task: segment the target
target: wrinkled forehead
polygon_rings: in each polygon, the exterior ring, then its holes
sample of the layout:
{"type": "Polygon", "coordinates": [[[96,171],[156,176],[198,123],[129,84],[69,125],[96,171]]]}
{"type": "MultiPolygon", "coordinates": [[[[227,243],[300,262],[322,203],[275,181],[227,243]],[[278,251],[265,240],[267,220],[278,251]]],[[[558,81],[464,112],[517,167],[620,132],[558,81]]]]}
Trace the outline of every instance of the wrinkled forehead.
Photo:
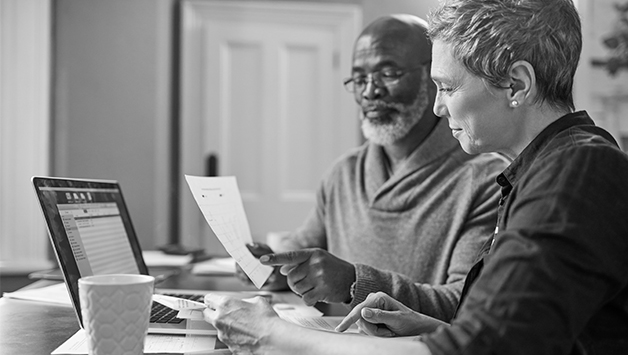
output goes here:
{"type": "Polygon", "coordinates": [[[366,34],[359,37],[356,42],[354,49],[354,54],[358,54],[374,52],[395,53],[406,52],[410,50],[409,47],[404,45],[402,41],[396,38],[390,38],[368,34],[366,34]]]}
{"type": "Polygon", "coordinates": [[[415,66],[429,62],[431,55],[431,47],[426,38],[421,38],[422,34],[414,33],[411,31],[389,31],[380,33],[363,33],[356,41],[354,48],[353,57],[354,61],[366,60],[378,58],[386,58],[397,61],[404,66],[415,66]]]}

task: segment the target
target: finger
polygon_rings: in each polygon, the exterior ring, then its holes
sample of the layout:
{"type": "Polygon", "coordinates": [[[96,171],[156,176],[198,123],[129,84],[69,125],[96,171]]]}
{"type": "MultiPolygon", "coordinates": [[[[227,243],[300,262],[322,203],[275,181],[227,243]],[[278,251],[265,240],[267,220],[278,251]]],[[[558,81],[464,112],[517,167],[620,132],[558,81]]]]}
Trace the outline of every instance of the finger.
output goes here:
{"type": "Polygon", "coordinates": [[[310,273],[310,267],[309,263],[304,263],[296,265],[283,265],[280,269],[280,273],[285,272],[285,276],[287,276],[289,281],[291,281],[295,284],[307,278],[310,273]]]}
{"type": "Polygon", "coordinates": [[[360,325],[368,329],[369,334],[371,335],[383,337],[386,336],[388,337],[396,335],[392,331],[388,326],[397,319],[394,315],[394,312],[390,312],[386,311],[376,308],[364,307],[361,312],[362,319],[359,321],[360,325]]]}
{"type": "Polygon", "coordinates": [[[351,310],[348,314],[339,324],[335,329],[335,331],[339,332],[343,332],[347,330],[350,326],[358,321],[361,317],[361,310],[364,306],[364,302],[363,302],[351,310]]]}
{"type": "Polygon", "coordinates": [[[226,302],[229,298],[229,297],[222,295],[215,294],[209,293],[204,296],[204,303],[210,308],[214,310],[215,310],[226,302]]]}
{"type": "Polygon", "coordinates": [[[294,265],[284,265],[280,267],[279,271],[281,275],[286,276],[297,266],[294,265]]]}
{"type": "Polygon", "coordinates": [[[215,323],[217,315],[217,311],[214,310],[208,307],[207,309],[206,307],[203,311],[204,320],[209,323],[213,325],[215,325],[215,323]]]}
{"type": "Polygon", "coordinates": [[[242,301],[243,301],[254,304],[262,303],[266,304],[270,304],[269,298],[262,295],[256,295],[256,296],[249,298],[243,298],[242,301]]]}
{"type": "Polygon", "coordinates": [[[377,325],[375,324],[369,323],[369,322],[362,319],[359,319],[356,323],[360,332],[361,332],[368,335],[374,336],[377,330],[377,325]]]}
{"type": "Polygon", "coordinates": [[[255,242],[250,244],[246,244],[246,246],[253,256],[257,258],[261,257],[262,255],[269,254],[273,252],[271,248],[267,245],[262,243],[255,242]]]}
{"type": "Polygon", "coordinates": [[[356,323],[361,317],[361,310],[366,307],[371,307],[376,306],[382,302],[383,298],[379,292],[377,293],[370,293],[363,302],[354,307],[335,329],[335,330],[339,332],[343,332],[351,326],[351,324],[356,323]]]}
{"type": "Polygon", "coordinates": [[[286,276],[279,274],[279,268],[276,268],[262,288],[262,290],[275,291],[284,291],[289,289],[286,276]]]}
{"type": "Polygon", "coordinates": [[[303,295],[306,292],[310,290],[313,286],[310,285],[306,283],[302,283],[303,280],[299,280],[288,276],[287,279],[287,283],[289,288],[293,291],[299,295],[303,295]]]}
{"type": "Polygon", "coordinates": [[[313,289],[303,294],[302,295],[302,299],[306,305],[307,306],[313,306],[322,298],[314,292],[312,292],[313,289]]]}
{"type": "Polygon", "coordinates": [[[301,296],[304,303],[308,306],[313,306],[321,297],[320,293],[316,290],[315,286],[308,283],[304,281],[299,283],[294,286],[293,291],[301,296]]]}
{"type": "Polygon", "coordinates": [[[394,315],[398,312],[391,312],[384,310],[375,308],[366,307],[362,309],[361,314],[362,318],[368,322],[374,324],[393,324],[398,318],[398,316],[394,315]]]}
{"type": "Polygon", "coordinates": [[[371,336],[384,337],[392,337],[396,335],[389,328],[384,325],[378,324],[374,324],[369,322],[364,319],[360,319],[357,323],[359,331],[363,333],[371,336]]]}
{"type": "Polygon", "coordinates": [[[264,255],[259,258],[260,262],[265,265],[281,265],[300,264],[308,260],[312,256],[312,251],[307,249],[299,250],[273,254],[264,255]]]}

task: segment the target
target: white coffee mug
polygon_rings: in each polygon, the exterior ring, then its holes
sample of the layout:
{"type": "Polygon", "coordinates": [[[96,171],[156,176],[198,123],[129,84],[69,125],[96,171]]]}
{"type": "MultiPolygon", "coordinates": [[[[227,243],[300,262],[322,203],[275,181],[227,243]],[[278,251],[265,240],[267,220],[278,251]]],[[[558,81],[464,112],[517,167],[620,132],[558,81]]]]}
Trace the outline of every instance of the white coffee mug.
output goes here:
{"type": "Polygon", "coordinates": [[[110,274],[84,277],[78,280],[80,302],[82,318],[88,342],[88,350],[90,355],[135,354],[143,354],[144,343],[148,329],[154,284],[154,277],[145,275],[123,274],[110,274]]]}

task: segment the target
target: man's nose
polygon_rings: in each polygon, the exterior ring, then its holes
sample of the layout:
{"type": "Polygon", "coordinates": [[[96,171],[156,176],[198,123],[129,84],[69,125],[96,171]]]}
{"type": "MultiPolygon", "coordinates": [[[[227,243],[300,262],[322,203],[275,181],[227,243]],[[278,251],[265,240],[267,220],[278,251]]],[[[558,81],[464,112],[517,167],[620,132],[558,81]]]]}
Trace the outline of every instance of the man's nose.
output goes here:
{"type": "Polygon", "coordinates": [[[362,93],[362,97],[365,99],[371,100],[376,99],[381,97],[384,89],[376,84],[375,82],[376,81],[371,78],[371,80],[367,80],[366,85],[362,93]]]}

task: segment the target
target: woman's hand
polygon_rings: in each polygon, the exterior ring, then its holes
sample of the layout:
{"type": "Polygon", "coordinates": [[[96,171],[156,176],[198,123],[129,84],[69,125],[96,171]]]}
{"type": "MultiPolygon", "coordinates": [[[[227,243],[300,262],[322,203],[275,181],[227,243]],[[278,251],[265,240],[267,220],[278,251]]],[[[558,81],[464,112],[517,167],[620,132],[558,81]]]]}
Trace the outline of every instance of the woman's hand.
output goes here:
{"type": "Polygon", "coordinates": [[[203,312],[205,320],[216,328],[218,332],[218,339],[227,345],[234,354],[264,354],[268,353],[265,347],[276,323],[281,321],[267,300],[261,297],[243,300],[215,294],[206,294],[204,301],[208,307],[203,312]]]}
{"type": "Polygon", "coordinates": [[[342,332],[349,328],[352,323],[357,323],[361,331],[370,335],[382,337],[407,336],[414,336],[433,331],[440,326],[448,324],[441,321],[414,311],[388,295],[382,292],[369,294],[365,301],[355,307],[343,320],[337,327],[336,331],[342,332]]]}

